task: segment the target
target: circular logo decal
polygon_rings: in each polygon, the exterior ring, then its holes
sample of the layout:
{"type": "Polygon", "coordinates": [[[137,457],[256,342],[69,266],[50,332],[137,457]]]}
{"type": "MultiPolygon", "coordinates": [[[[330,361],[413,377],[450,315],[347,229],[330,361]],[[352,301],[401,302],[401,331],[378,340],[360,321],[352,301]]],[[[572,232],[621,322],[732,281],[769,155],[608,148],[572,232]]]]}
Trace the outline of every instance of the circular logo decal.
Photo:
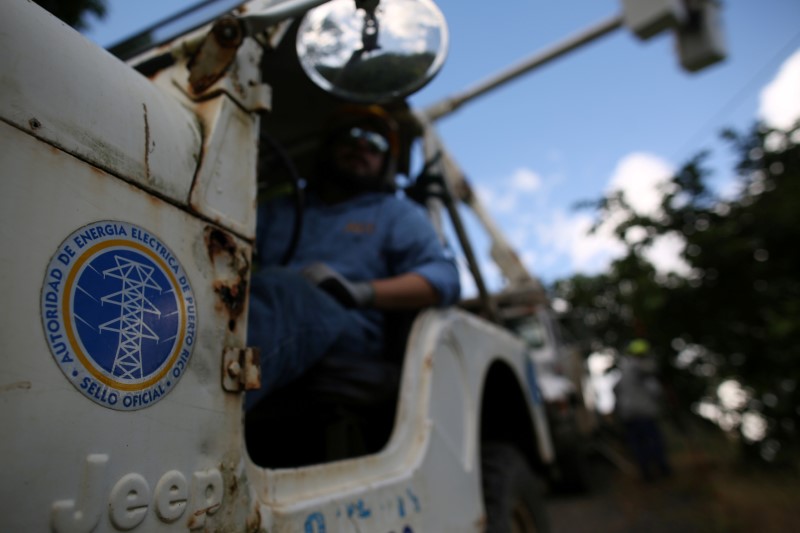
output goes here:
{"type": "Polygon", "coordinates": [[[100,405],[119,410],[136,410],[153,404],[165,396],[175,385],[185,370],[192,352],[196,330],[196,309],[193,292],[186,275],[176,256],[156,236],[135,225],[114,221],[99,221],[73,232],[60,246],[48,265],[41,297],[41,310],[45,335],[51,351],[64,374],[82,394],[100,405]]]}

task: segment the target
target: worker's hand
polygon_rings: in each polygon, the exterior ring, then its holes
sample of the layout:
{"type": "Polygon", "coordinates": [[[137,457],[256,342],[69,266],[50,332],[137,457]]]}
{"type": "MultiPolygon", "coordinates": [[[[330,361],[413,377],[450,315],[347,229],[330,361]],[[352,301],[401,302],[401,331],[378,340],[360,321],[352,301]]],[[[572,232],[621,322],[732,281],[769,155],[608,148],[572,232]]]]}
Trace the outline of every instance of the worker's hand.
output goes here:
{"type": "Polygon", "coordinates": [[[346,279],[324,263],[319,262],[309,265],[302,271],[302,275],[312,283],[331,295],[345,307],[365,308],[373,304],[375,297],[375,290],[370,282],[352,282],[346,279]]]}

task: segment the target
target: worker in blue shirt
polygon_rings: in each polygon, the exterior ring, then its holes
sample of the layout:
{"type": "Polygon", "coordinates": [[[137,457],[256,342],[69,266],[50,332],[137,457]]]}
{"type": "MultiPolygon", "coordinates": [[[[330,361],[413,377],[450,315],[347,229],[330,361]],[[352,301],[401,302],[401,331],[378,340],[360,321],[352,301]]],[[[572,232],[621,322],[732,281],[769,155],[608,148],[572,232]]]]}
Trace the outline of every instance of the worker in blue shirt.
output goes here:
{"type": "Polygon", "coordinates": [[[301,375],[322,357],[379,358],[383,352],[384,311],[421,309],[432,306],[446,306],[455,303],[460,297],[459,275],[452,255],[440,240],[420,205],[397,195],[393,188],[398,150],[396,123],[378,107],[350,107],[332,120],[313,175],[309,178],[302,228],[295,252],[286,266],[276,266],[290,238],[293,205],[286,199],[261,204],[258,214],[257,258],[262,267],[253,275],[248,326],[248,344],[260,348],[262,387],[248,395],[248,406],[301,375]]]}

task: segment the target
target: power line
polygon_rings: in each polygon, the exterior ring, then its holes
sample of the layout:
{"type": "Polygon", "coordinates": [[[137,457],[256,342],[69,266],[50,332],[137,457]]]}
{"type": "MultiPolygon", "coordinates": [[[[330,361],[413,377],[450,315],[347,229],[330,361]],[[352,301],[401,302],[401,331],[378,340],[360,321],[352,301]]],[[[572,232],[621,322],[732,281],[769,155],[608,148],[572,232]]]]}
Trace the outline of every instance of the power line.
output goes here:
{"type": "Polygon", "coordinates": [[[699,128],[695,132],[674,155],[672,160],[677,161],[684,156],[682,154],[694,146],[707,134],[706,130],[712,126],[719,123],[725,115],[729,114],[738,107],[745,98],[758,86],[762,83],[762,79],[770,70],[774,70],[776,63],[783,60],[795,48],[800,44],[800,32],[798,32],[762,65],[739,90],[734,93],[731,98],[699,128]]]}

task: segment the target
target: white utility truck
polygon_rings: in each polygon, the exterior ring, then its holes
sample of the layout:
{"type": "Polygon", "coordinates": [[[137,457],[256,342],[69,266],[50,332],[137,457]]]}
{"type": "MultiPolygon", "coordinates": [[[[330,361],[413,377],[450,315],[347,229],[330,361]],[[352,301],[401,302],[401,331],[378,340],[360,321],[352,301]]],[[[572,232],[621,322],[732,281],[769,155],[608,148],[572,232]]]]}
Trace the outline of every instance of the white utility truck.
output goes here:
{"type": "Polygon", "coordinates": [[[259,177],[265,188],[284,183],[299,196],[297,179],[318,141],[322,118],[343,99],[382,102],[402,124],[406,171],[414,141],[422,142],[429,165],[414,192],[436,221],[457,210],[441,147],[424,118],[409,110],[402,100],[439,69],[447,43],[446,26],[436,7],[424,0],[353,1],[252,0],[223,16],[121,62],[27,0],[0,2],[0,203],[2,324],[0,374],[0,465],[0,531],[108,532],[125,531],[334,532],[424,533],[546,530],[537,478],[546,476],[555,456],[530,351],[524,340],[492,321],[493,305],[425,311],[398,321],[398,381],[379,399],[357,383],[353,397],[336,397],[323,387],[336,373],[313,376],[324,385],[276,400],[273,410],[246,422],[242,407],[244,390],[259,386],[258,354],[246,344],[246,322],[259,177]],[[391,34],[400,21],[412,22],[411,34],[391,34]],[[380,54],[367,45],[376,32],[383,41],[380,54]],[[311,443],[322,446],[322,458],[304,451],[311,443]],[[427,43],[429,51],[407,46],[410,41],[427,43]]]}

